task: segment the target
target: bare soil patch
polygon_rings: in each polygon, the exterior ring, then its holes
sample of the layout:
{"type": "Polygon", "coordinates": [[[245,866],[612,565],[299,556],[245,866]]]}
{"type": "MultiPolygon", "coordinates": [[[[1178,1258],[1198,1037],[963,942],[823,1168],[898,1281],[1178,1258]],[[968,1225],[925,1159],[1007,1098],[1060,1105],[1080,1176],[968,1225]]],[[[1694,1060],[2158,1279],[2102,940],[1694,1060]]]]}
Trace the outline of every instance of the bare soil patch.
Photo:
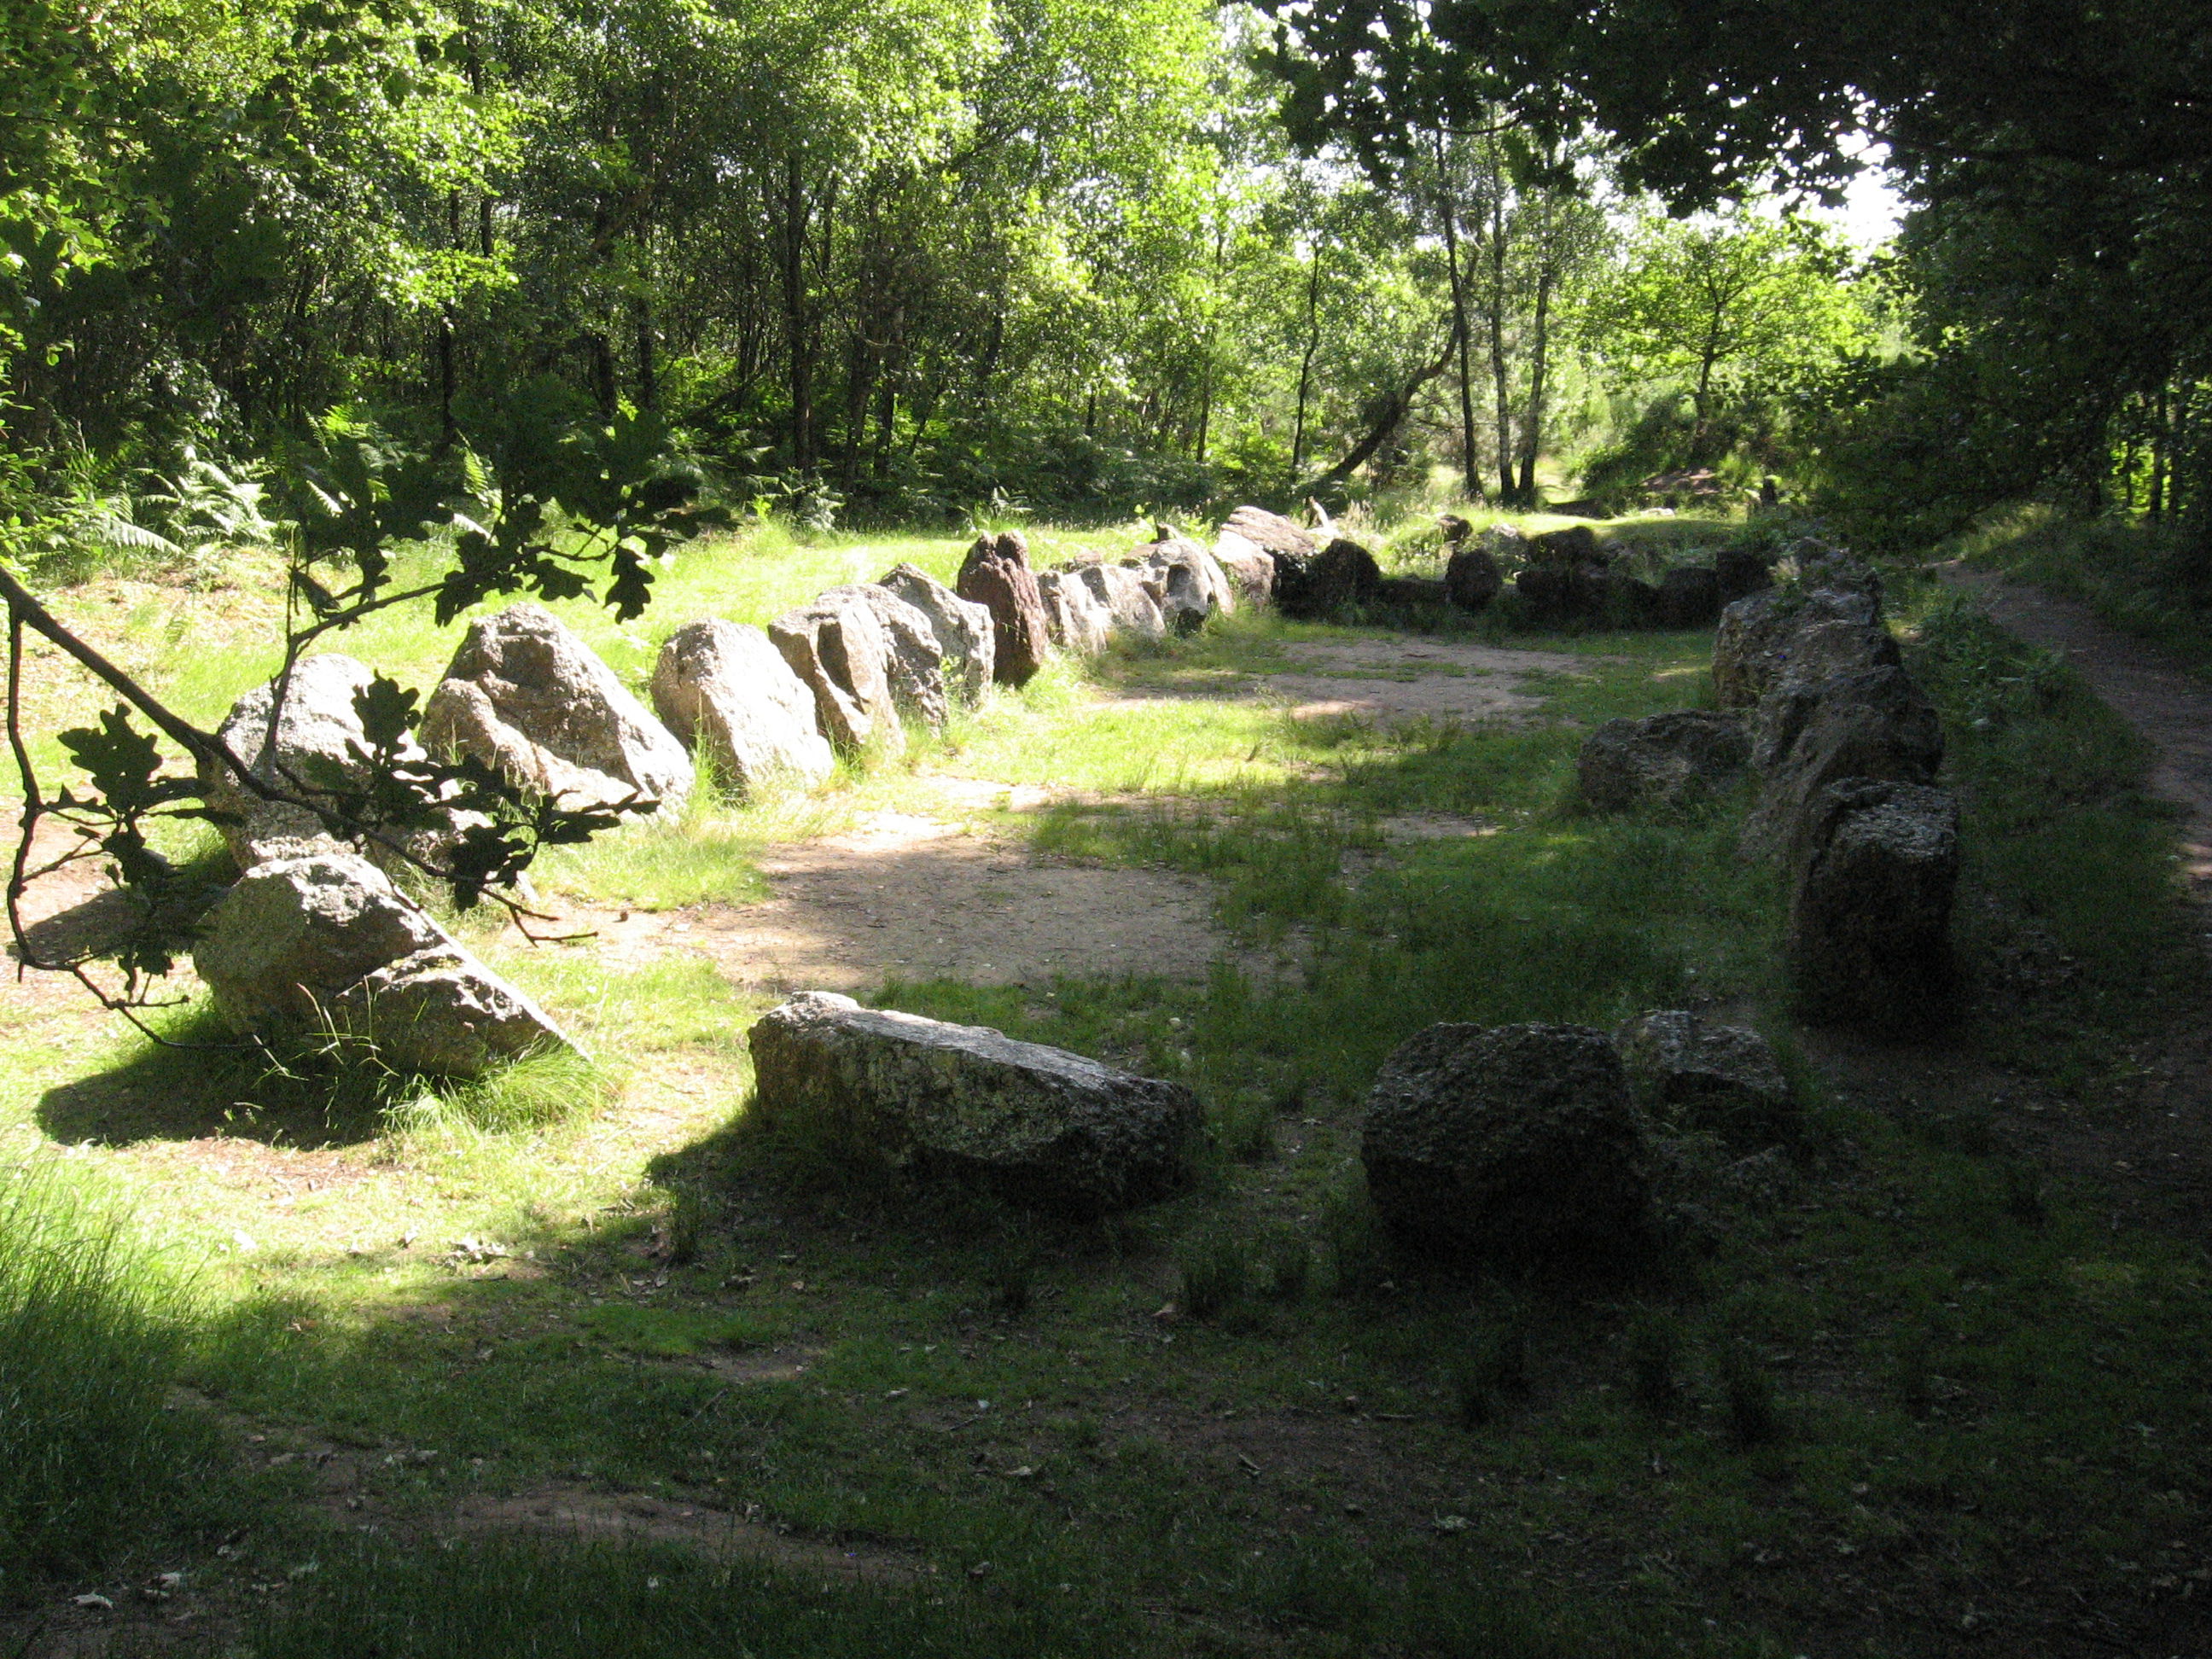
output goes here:
{"type": "Polygon", "coordinates": [[[1261,699],[1283,705],[1296,718],[1352,718],[1382,725],[1402,725],[1422,720],[1463,724],[1527,718],[1541,712],[1541,696],[1523,688],[1532,677],[1583,672],[1588,663],[1566,653],[1516,649],[1410,635],[1388,638],[1292,642],[1284,649],[1293,667],[1278,672],[1211,677],[1183,685],[1122,693],[1115,701],[1136,702],[1178,697],[1261,699]]]}

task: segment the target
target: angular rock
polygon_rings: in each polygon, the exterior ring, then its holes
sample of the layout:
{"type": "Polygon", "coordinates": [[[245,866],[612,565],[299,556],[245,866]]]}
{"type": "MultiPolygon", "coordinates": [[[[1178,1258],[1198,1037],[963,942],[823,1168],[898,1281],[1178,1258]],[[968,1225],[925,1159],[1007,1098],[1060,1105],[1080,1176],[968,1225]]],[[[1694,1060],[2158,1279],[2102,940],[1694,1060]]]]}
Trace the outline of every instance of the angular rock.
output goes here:
{"type": "Polygon", "coordinates": [[[1884,588],[1879,572],[1869,562],[1836,546],[1811,538],[1794,543],[1784,556],[1795,572],[1795,586],[1808,592],[1823,590],[1857,594],[1871,602],[1877,619],[1882,615],[1884,588]]]}
{"type": "Polygon", "coordinates": [[[1742,722],[1735,717],[1702,711],[1674,711],[1640,719],[1619,719],[1601,724],[1585,739],[1577,759],[1577,780],[1583,802],[1595,811],[1618,811],[1644,805],[1678,809],[1694,805],[1726,790],[1741,778],[1750,757],[1750,742],[1742,722]]]}
{"type": "Polygon", "coordinates": [[[639,793],[633,786],[600,772],[575,766],[544,749],[501,719],[489,696],[473,680],[442,680],[425,702],[418,732],[433,752],[451,756],[468,755],[496,771],[515,787],[535,793],[572,810],[629,807],[636,803],[639,793]]]}
{"type": "Polygon", "coordinates": [[[443,678],[474,683],[486,695],[501,720],[547,752],[575,767],[607,775],[635,790],[647,810],[679,805],[693,785],[694,771],[685,750],[581,640],[544,608],[526,602],[471,624],[443,678]]]}
{"type": "Polygon", "coordinates": [[[942,728],[948,714],[944,652],[928,615],[878,584],[855,584],[830,588],[817,596],[816,605],[832,605],[865,608],[873,612],[886,644],[884,671],[896,707],[905,715],[934,728],[942,728]]]}
{"type": "Polygon", "coordinates": [[[1482,612],[1502,589],[1504,579],[1497,559],[1486,547],[1458,545],[1448,562],[1443,580],[1445,597],[1453,606],[1472,612],[1482,612]]]}
{"type": "Polygon", "coordinates": [[[786,1127],[832,1154],[866,1166],[981,1186],[1021,1202],[1089,1213],[1115,1210],[1163,1196],[1185,1182],[1203,1122],[1196,1098],[1182,1085],[1136,1076],[1062,1050],[1009,1039],[992,1029],[949,1024],[896,1012],[867,1010],[842,995],[811,992],[792,999],[754,1024],[749,1036],[758,1089],[753,1109],[766,1125],[786,1127]]]}
{"type": "Polygon", "coordinates": [[[568,1044],[544,1012],[477,960],[367,860],[348,854],[320,854],[263,863],[248,871],[208,915],[193,959],[221,1017],[236,1030],[270,1036],[335,1031],[368,1039],[395,1070],[474,1076],[504,1060],[568,1044]]]}
{"type": "Polygon", "coordinates": [[[1036,583],[1053,641],[1066,650],[1082,655],[1094,655],[1106,648],[1114,632],[1112,611],[1073,571],[1037,572],[1036,583]]]}
{"type": "Polygon", "coordinates": [[[811,604],[777,617],[768,630],[770,641],[812,696],[817,728],[836,749],[851,752],[875,744],[893,755],[904,751],[907,741],[892,689],[892,645],[874,605],[852,598],[850,590],[832,589],[811,604]]]}
{"type": "Polygon", "coordinates": [[[1279,553],[1304,556],[1320,551],[1324,540],[1281,515],[1254,506],[1239,506],[1224,523],[1223,532],[1236,533],[1244,540],[1270,554],[1279,553]]]}
{"type": "Polygon", "coordinates": [[[958,597],[987,608],[994,623],[994,674],[999,683],[1018,687],[1025,684],[1041,668],[1049,651],[1048,623],[1028,559],[1026,544],[1017,532],[980,538],[964,558],[956,586],[958,597]]]}
{"type": "Polygon", "coordinates": [[[1871,626],[1879,620],[1875,606],[1864,596],[1829,590],[1790,590],[1766,591],[1729,604],[1722,613],[1715,641],[1712,675],[1720,705],[1724,709],[1747,708],[1756,704],[1788,660],[1790,642],[1796,634],[1819,623],[1838,621],[1871,626]]]}
{"type": "Polygon", "coordinates": [[[1158,571],[1159,602],[1172,627],[1189,632],[1214,612],[1234,613],[1237,587],[1212,554],[1196,542],[1176,535],[1164,526],[1158,526],[1155,542],[1139,545],[1132,551],[1142,564],[1158,571]]]}
{"type": "Polygon", "coordinates": [[[1773,586],[1772,578],[1767,559],[1752,550],[1726,547],[1715,555],[1714,572],[1723,607],[1773,586]]]}
{"type": "Polygon", "coordinates": [[[900,563],[876,583],[920,611],[929,619],[947,665],[948,689],[970,705],[979,701],[994,677],[994,630],[989,610],[959,598],[953,591],[910,563],[900,563]]]}
{"type": "MultiPolygon", "coordinates": [[[[1901,667],[1886,664],[1820,673],[1814,663],[1787,675],[1762,697],[1752,726],[1752,761],[1764,776],[1761,799],[1746,825],[1742,842],[1747,854],[1792,856],[1808,825],[1809,804],[1828,786],[1850,777],[1922,784],[1934,782],[1945,750],[1941,722],[1934,706],[1901,667]]],[[[1831,625],[1835,634],[1844,634],[1856,625],[1831,625]]]]}
{"type": "Polygon", "coordinates": [[[1405,1243],[1433,1251],[1534,1262],[1617,1258],[1633,1253],[1646,1219],[1653,1170],[1644,1119],[1632,1102],[1619,1055],[1605,1032],[1582,1026],[1439,1024],[1408,1038],[1387,1060],[1367,1100],[1361,1152],[1371,1196],[1382,1222],[1405,1243]]]}
{"type": "Polygon", "coordinates": [[[1959,871],[1958,812],[1955,799],[1942,790],[1915,783],[1855,779],[1830,785],[1809,806],[1792,882],[1786,945],[1787,962],[1802,1006],[1814,1017],[1893,1029],[1925,1025],[1939,1015],[1953,975],[1948,934],[1959,871]]]}
{"type": "Polygon", "coordinates": [[[1376,597],[1382,575],[1372,555],[1358,544],[1340,536],[1309,559],[1278,551],[1274,556],[1277,570],[1275,593],[1277,605],[1285,616],[1305,620],[1327,619],[1347,606],[1367,604],[1376,597]]]}
{"type": "Polygon", "coordinates": [[[1158,640],[1165,637],[1169,626],[1138,568],[1121,565],[1089,564],[1074,572],[1078,578],[1107,609],[1115,629],[1143,639],[1158,640]]]}
{"type": "Polygon", "coordinates": [[[1716,1024],[1686,1011],[1654,1011],[1626,1021],[1614,1037],[1633,1091],[1654,1118],[1674,1129],[1715,1133],[1735,1147],[1769,1146],[1788,1135],[1797,1117],[1797,1103],[1771,1048],[1756,1030],[1716,1024]]]}
{"type": "Polygon", "coordinates": [[[819,729],[813,692],[796,674],[763,629],[718,618],[707,618],[681,627],[664,643],[650,688],[655,711],[673,733],[708,760],[726,787],[744,799],[783,783],[810,789],[825,781],[835,768],[832,747],[819,729]]]}
{"type": "Polygon", "coordinates": [[[1249,604],[1265,603],[1273,598],[1276,575],[1275,562],[1267,549],[1225,525],[1217,538],[1212,551],[1213,557],[1235,586],[1239,599],[1249,604]]]}
{"type": "MultiPolygon", "coordinates": [[[[353,701],[376,678],[371,669],[349,656],[325,653],[302,659],[294,665],[272,757],[264,755],[275,682],[251,690],[237,699],[218,733],[248,770],[294,793],[335,804],[336,792],[360,793],[372,785],[364,728],[353,701]]],[[[314,850],[331,852],[357,850],[326,830],[321,817],[305,808],[264,801],[221,766],[202,765],[199,775],[207,806],[236,817],[221,827],[227,846],[242,870],[270,858],[314,850]]],[[[401,842],[409,854],[433,864],[464,825],[457,814],[444,827],[408,834],[401,842]]],[[[394,866],[404,862],[387,848],[372,845],[369,855],[394,866]]],[[[424,750],[410,740],[400,751],[410,760],[425,759],[424,750]]]]}
{"type": "Polygon", "coordinates": [[[1722,608],[1721,586],[1716,569],[1694,566],[1674,566],[1662,572],[1655,607],[1656,621],[1663,627],[1680,629],[1709,627],[1716,623],[1722,608]]]}
{"type": "Polygon", "coordinates": [[[1571,566],[1609,562],[1607,552],[1591,526],[1577,525],[1527,538],[1527,556],[1535,562],[1571,566]]]}

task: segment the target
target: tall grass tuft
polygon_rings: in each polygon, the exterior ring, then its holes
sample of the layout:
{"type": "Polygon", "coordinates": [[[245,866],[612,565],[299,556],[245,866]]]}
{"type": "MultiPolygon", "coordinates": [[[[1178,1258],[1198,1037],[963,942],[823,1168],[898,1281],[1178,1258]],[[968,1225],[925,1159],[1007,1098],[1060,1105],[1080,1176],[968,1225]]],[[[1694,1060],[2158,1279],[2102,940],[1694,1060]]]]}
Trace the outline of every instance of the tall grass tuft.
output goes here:
{"type": "Polygon", "coordinates": [[[185,1334],[184,1291],[131,1233],[119,1208],[46,1162],[0,1172],[0,1600],[22,1595],[28,1580],[94,1567],[125,1542],[143,1543],[207,1504],[215,1449],[210,1432],[191,1415],[165,1409],[185,1334]]]}

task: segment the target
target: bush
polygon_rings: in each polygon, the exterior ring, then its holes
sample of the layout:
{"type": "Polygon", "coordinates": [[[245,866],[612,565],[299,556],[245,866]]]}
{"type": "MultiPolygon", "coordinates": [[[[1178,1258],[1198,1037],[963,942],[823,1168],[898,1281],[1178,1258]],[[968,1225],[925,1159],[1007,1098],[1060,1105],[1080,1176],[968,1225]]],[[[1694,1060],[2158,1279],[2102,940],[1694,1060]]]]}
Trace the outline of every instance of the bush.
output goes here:
{"type": "Polygon", "coordinates": [[[120,1212],[42,1164],[0,1174],[0,1569],[12,1589],[24,1578],[91,1568],[124,1540],[146,1542],[204,1503],[216,1462],[213,1439],[197,1419],[166,1409],[185,1334],[183,1293],[129,1232],[120,1212]]]}

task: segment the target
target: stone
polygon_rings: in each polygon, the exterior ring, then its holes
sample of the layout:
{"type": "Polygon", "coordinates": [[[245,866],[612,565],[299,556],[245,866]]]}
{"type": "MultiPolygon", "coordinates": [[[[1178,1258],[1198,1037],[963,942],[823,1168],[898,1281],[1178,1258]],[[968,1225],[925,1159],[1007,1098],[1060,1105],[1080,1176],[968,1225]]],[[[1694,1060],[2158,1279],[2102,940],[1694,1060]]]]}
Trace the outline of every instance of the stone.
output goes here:
{"type": "Polygon", "coordinates": [[[1694,806],[1726,791],[1742,776],[1750,757],[1750,742],[1741,720],[1730,715],[1686,709],[1638,719],[1618,719],[1601,724],[1584,741],[1577,759],[1577,781],[1583,802],[1593,811],[1616,811],[1646,806],[1680,809],[1694,806]]]}
{"type": "Polygon", "coordinates": [[[875,606],[852,597],[850,591],[832,589],[811,604],[787,612],[770,623],[768,636],[789,668],[807,688],[813,700],[817,730],[840,751],[854,752],[873,745],[890,754],[903,753],[907,742],[892,686],[892,646],[875,606]]]}
{"type": "MultiPolygon", "coordinates": [[[[1901,667],[1887,663],[1824,672],[1817,661],[1788,674],[1762,697],[1752,726],[1752,760],[1764,780],[1760,801],[1746,824],[1742,847],[1750,856],[1774,854],[1792,859],[1808,825],[1809,804],[1828,786],[1850,777],[1923,784],[1934,782],[1942,760],[1944,742],[1940,718],[1931,702],[1901,667]]],[[[1856,625],[1830,624],[1834,634],[1844,635],[1856,625]]]]}
{"type": "Polygon", "coordinates": [[[928,615],[878,584],[853,584],[824,590],[816,599],[817,605],[831,605],[866,608],[873,613],[886,644],[884,672],[896,708],[904,715],[935,729],[943,727],[948,713],[944,651],[928,615]]]}
{"type": "Polygon", "coordinates": [[[1654,1011],[1632,1018],[1618,1029],[1614,1038],[1632,1090],[1652,1117],[1674,1131],[1712,1133],[1735,1147],[1765,1146],[1788,1136],[1797,1118],[1797,1103],[1772,1048],[1759,1033],[1746,1028],[1715,1024],[1687,1011],[1654,1011]]]}
{"type": "Polygon", "coordinates": [[[1958,808],[1948,793],[1925,784],[1850,778],[1828,786],[1809,805],[1792,878],[1785,946],[1789,970],[1802,1007],[1811,1017],[1895,1030],[1923,1026],[1941,1016],[1952,981],[1949,928],[1959,872],[1958,808]]]}
{"type": "Polygon", "coordinates": [[[1048,624],[1027,555],[1026,544],[1017,532],[981,537],[965,556],[955,586],[958,597],[987,608],[994,624],[994,674],[999,683],[1016,687],[1026,684],[1041,668],[1050,649],[1048,624]]]}
{"type": "Polygon", "coordinates": [[[1400,608],[1441,607],[1448,604],[1446,585],[1442,579],[1409,576],[1382,577],[1375,589],[1374,599],[1377,604],[1400,608]]]}
{"type": "Polygon", "coordinates": [[[1276,603],[1285,616],[1304,620],[1326,620],[1348,606],[1364,605],[1375,598],[1382,577],[1372,554],[1354,542],[1340,537],[1331,541],[1321,552],[1306,558],[1277,551],[1276,603]]]}
{"type": "Polygon", "coordinates": [[[338,1033],[370,1042],[394,1070],[473,1077],[507,1060],[571,1045],[549,1017],[472,956],[367,860],[354,855],[323,854],[261,863],[247,872],[210,912],[193,954],[219,1016],[235,1030],[270,1036],[338,1033]]]}
{"type": "Polygon", "coordinates": [[[1609,562],[1607,550],[1591,526],[1577,525],[1527,538],[1527,556],[1535,562],[1568,566],[1609,562]]]}
{"type": "Polygon", "coordinates": [[[1716,635],[1712,668],[1714,685],[1722,709],[1749,708],[1756,704],[1787,662],[1792,636],[1820,622],[1841,621],[1871,626],[1879,620],[1875,607],[1865,596],[1829,590],[1772,589],[1733,602],[1723,611],[1716,635]]]}
{"type": "Polygon", "coordinates": [[[1305,556],[1320,551],[1325,540],[1279,514],[1249,504],[1237,507],[1222,525],[1224,532],[1234,532],[1245,541],[1267,553],[1305,556]]]}
{"type": "Polygon", "coordinates": [[[1784,554],[1784,564],[1794,572],[1794,585],[1805,591],[1829,591],[1857,594],[1871,601],[1877,620],[1882,615],[1884,588],[1879,572],[1869,562],[1834,545],[1808,538],[1793,544],[1784,554]]]}
{"type": "Polygon", "coordinates": [[[1037,572],[1036,580],[1053,642],[1066,650],[1082,655],[1094,655],[1106,648],[1115,630],[1112,610],[1073,571],[1037,572]]]}
{"type": "Polygon", "coordinates": [[[952,590],[910,563],[900,563],[878,580],[878,584],[922,612],[930,621],[947,666],[947,685],[951,693],[970,705],[979,702],[994,677],[994,632],[991,614],[986,607],[963,599],[952,590]]]}
{"type": "Polygon", "coordinates": [[[1518,527],[1509,523],[1498,522],[1480,532],[1479,544],[1503,565],[1509,564],[1517,565],[1527,562],[1530,556],[1529,539],[1518,527]]]}
{"type": "Polygon", "coordinates": [[[526,602],[471,624],[444,675],[445,679],[473,682],[486,695],[501,721],[549,753],[578,768],[610,775],[635,792],[639,811],[679,806],[694,783],[694,770],[685,749],[580,639],[543,607],[526,602]]]}
{"type": "Polygon", "coordinates": [[[1073,574],[1106,606],[1115,629],[1147,641],[1165,638],[1169,626],[1138,568],[1124,565],[1085,564],[1073,574]]]}
{"type": "Polygon", "coordinates": [[[1441,542],[1447,547],[1457,548],[1474,534],[1474,525],[1463,516],[1446,514],[1438,516],[1438,532],[1441,542]]]}
{"type": "Polygon", "coordinates": [[[1632,1101],[1619,1054],[1607,1033],[1584,1026],[1438,1024],[1409,1037],[1385,1061],[1366,1103],[1360,1152],[1371,1196],[1381,1219],[1405,1244],[1454,1255],[1536,1264],[1571,1261],[1618,1264],[1636,1254],[1650,1208],[1653,1167],[1645,1120],[1632,1101]]]}
{"type": "Polygon", "coordinates": [[[724,787],[744,799],[783,785],[811,789],[826,781],[834,769],[834,750],[819,729],[814,695],[762,629],[708,617],[687,623],[671,635],[661,649],[650,689],[655,711],[669,729],[708,762],[724,787]]]}
{"type": "MultiPolygon", "coordinates": [[[[353,699],[376,678],[368,666],[342,653],[322,653],[301,659],[294,665],[277,731],[274,757],[264,760],[276,683],[255,688],[238,698],[219,730],[219,736],[250,771],[295,794],[335,805],[337,792],[363,793],[374,782],[367,759],[367,737],[353,699]]],[[[330,834],[319,815],[307,808],[264,800],[221,764],[202,764],[200,780],[206,806],[234,817],[220,826],[226,845],[242,871],[270,858],[313,851],[358,851],[356,842],[330,834]]],[[[395,836],[405,854],[434,866],[465,824],[463,814],[450,814],[441,826],[395,836]]],[[[388,847],[371,842],[368,855],[389,867],[404,867],[407,858],[388,847]]],[[[409,760],[427,759],[425,750],[410,739],[399,751],[409,760]]]]}
{"type": "Polygon", "coordinates": [[[1211,553],[1194,541],[1174,534],[1164,526],[1157,527],[1155,542],[1139,545],[1132,550],[1141,563],[1160,571],[1160,602],[1171,626],[1182,632],[1191,631],[1213,613],[1232,614],[1236,606],[1236,586],[1211,553]]]}
{"type": "Polygon", "coordinates": [[[546,750],[501,720],[486,691],[474,681],[449,679],[441,682],[425,702],[418,732],[424,743],[435,753],[451,757],[470,756],[495,771],[516,788],[536,793],[570,810],[623,809],[635,804],[638,792],[631,785],[601,772],[574,765],[546,750]]]}
{"type": "Polygon", "coordinates": [[[1723,607],[1773,586],[1768,560],[1754,550],[1741,548],[1724,548],[1715,555],[1714,573],[1723,607]]]}
{"type": "Polygon", "coordinates": [[[1654,609],[1656,621],[1662,627],[1679,629],[1697,629],[1715,625],[1722,608],[1721,585],[1715,568],[1695,566],[1674,566],[1662,572],[1654,609]]]}
{"type": "Polygon", "coordinates": [[[1482,612],[1502,589],[1504,578],[1497,559],[1486,546],[1455,545],[1447,565],[1443,580],[1445,596],[1449,604],[1469,612],[1482,612]]]}
{"type": "Polygon", "coordinates": [[[1559,625],[1625,619],[1613,616],[1617,608],[1625,613],[1631,601],[1623,591],[1622,580],[1603,562],[1568,563],[1553,562],[1528,563],[1515,577],[1516,591],[1533,619],[1541,625],[1559,625]]]}
{"type": "Polygon", "coordinates": [[[1117,1210],[1164,1196],[1186,1182],[1203,1132],[1201,1109],[1183,1085],[1140,1077],[1060,1049],[1012,1040],[991,1029],[946,1024],[892,1011],[869,1011],[844,995],[807,992],[769,1012],[749,1032],[757,1089],[753,1111],[766,1127],[787,1129],[813,1146],[865,1167],[983,1188],[1018,1202],[1089,1214],[1117,1210]]]}
{"type": "Polygon", "coordinates": [[[1263,605],[1275,597],[1275,556],[1266,549],[1224,524],[1213,542],[1213,559],[1237,589],[1237,597],[1248,605],[1263,605]]]}

